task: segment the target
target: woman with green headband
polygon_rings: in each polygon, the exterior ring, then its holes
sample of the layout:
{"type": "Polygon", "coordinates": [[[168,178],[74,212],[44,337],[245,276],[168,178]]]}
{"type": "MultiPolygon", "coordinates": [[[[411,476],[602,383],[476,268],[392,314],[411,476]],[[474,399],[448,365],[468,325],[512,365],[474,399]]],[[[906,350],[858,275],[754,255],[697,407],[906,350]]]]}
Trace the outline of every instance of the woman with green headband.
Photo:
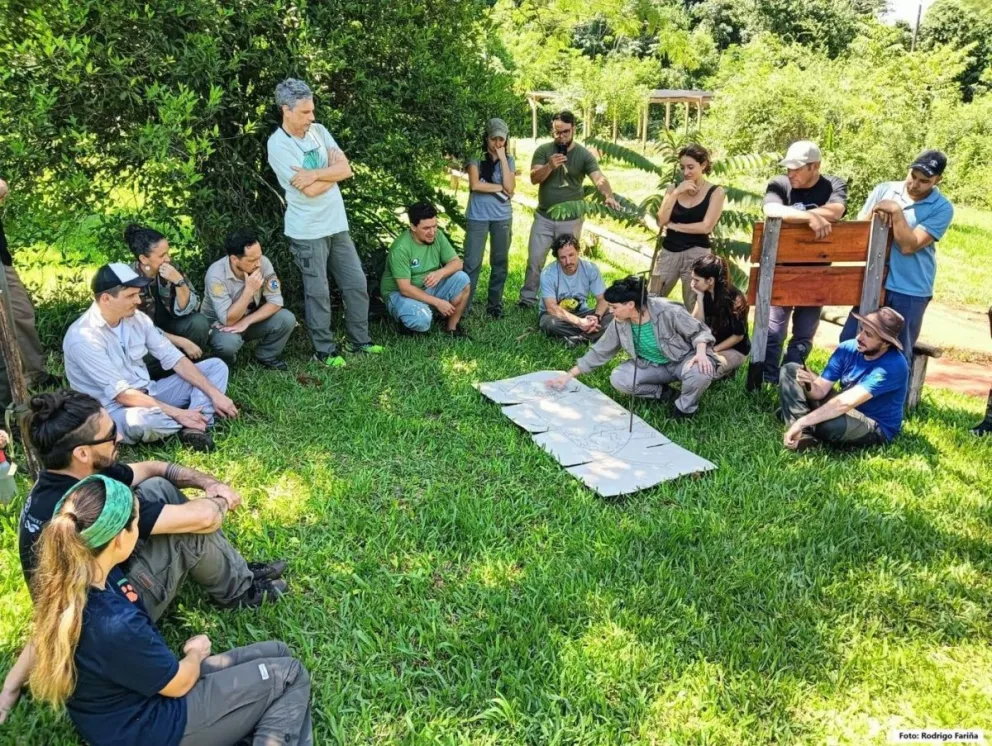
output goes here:
{"type": "Polygon", "coordinates": [[[253,744],[313,744],[309,705],[310,683],[307,672],[282,642],[264,642],[211,657],[211,642],[202,634],[185,642],[182,661],[174,657],[121,569],[137,544],[139,504],[126,484],[97,474],[77,483],[59,502],[38,543],[38,566],[32,582],[35,601],[34,628],[36,658],[29,682],[35,697],[60,709],[64,704],[73,723],[88,744],[126,746],[221,746],[253,738],[253,744]]]}

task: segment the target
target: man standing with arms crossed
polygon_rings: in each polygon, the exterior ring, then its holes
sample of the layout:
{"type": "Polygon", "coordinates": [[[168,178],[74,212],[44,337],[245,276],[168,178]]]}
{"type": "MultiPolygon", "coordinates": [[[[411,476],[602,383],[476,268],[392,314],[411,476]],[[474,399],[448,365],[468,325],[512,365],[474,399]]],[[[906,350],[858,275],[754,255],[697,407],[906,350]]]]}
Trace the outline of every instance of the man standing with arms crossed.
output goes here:
{"type": "Polygon", "coordinates": [[[330,330],[331,313],[328,271],[332,274],[344,298],[347,351],[355,353],[381,353],[383,348],[372,343],[368,328],[369,299],[366,276],[351,238],[343,200],[338,183],[353,176],[348,159],[324,126],[315,122],[313,92],[304,82],[290,78],[276,85],[275,100],[282,113],[282,124],[267,140],[268,161],[286,194],[285,234],[289,240],[290,251],[303,276],[306,324],[315,350],[314,360],[329,366],[345,365],[330,330]]]}
{"type": "Polygon", "coordinates": [[[571,112],[563,111],[554,115],[552,123],[554,141],[540,146],[534,151],[530,175],[532,184],[539,185],[538,206],[531,229],[528,248],[528,261],[524,285],[520,292],[518,306],[530,308],[537,303],[541,272],[553,241],[560,236],[569,234],[581,239],[582,218],[567,220],[553,220],[549,214],[550,207],[561,203],[583,199],[583,181],[588,175],[603,196],[607,205],[616,211],[620,209],[609,183],[600,170],[597,160],[589,150],[574,142],[575,118],[571,112]]]}

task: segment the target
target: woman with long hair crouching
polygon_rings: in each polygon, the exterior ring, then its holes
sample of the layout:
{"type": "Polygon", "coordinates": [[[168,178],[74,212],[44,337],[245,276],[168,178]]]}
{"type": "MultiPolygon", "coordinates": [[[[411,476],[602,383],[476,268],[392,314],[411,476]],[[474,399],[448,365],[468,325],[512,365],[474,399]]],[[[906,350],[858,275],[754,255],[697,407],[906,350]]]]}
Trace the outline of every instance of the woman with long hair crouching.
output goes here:
{"type": "Polygon", "coordinates": [[[711,254],[699,259],[693,264],[691,286],[696,295],[696,301],[693,311],[693,316],[708,326],[716,339],[713,351],[719,362],[717,369],[717,378],[730,377],[745,361],[751,349],[748,332],[748,304],[746,296],[731,282],[729,265],[723,257],[711,254]]]}
{"type": "Polygon", "coordinates": [[[309,702],[310,682],[307,672],[282,642],[264,642],[211,657],[211,642],[203,634],[186,641],[181,661],[168,648],[122,569],[138,539],[139,504],[125,484],[98,474],[81,480],[62,499],[39,539],[37,569],[33,579],[35,659],[29,682],[35,697],[59,709],[64,706],[83,739],[94,746],[221,746],[252,737],[254,746],[313,744],[309,702]]]}

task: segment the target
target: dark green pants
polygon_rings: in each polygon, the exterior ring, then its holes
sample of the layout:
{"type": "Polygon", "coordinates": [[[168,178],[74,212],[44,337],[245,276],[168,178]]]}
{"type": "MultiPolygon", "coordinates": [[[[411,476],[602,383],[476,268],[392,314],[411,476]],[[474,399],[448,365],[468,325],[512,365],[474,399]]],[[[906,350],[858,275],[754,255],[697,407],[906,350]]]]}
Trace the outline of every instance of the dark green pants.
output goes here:
{"type": "MultiPolygon", "coordinates": [[[[139,542],[127,568],[128,576],[142,600],[153,620],[157,620],[171,603],[188,575],[203,588],[213,601],[226,606],[247,591],[253,580],[253,575],[245,560],[230,544],[221,530],[208,534],[156,534],[139,542]]],[[[151,478],[141,483],[135,493],[143,500],[161,502],[172,505],[184,504],[187,500],[173,484],[163,478],[151,478]]]]}
{"type": "MultiPolygon", "coordinates": [[[[186,316],[178,317],[156,314],[155,324],[161,331],[188,339],[199,347],[203,352],[203,357],[209,356],[210,349],[208,342],[210,334],[210,323],[204,315],[199,312],[195,312],[186,316]]],[[[159,380],[173,373],[170,371],[164,371],[156,358],[151,355],[146,355],[144,361],[152,380],[159,380]]]]}
{"type": "Polygon", "coordinates": [[[280,357],[297,323],[294,314],[283,307],[267,319],[252,325],[241,335],[214,329],[210,336],[209,346],[213,353],[230,367],[233,367],[238,353],[245,341],[258,340],[259,343],[255,351],[255,358],[261,360],[272,360],[280,357]]]}

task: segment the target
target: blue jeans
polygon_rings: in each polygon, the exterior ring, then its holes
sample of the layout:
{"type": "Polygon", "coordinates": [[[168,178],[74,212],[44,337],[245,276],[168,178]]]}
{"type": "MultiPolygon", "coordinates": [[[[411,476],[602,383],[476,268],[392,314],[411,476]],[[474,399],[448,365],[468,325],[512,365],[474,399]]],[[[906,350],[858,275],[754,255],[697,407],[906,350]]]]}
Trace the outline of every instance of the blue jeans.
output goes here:
{"type": "MultiPolygon", "coordinates": [[[[391,317],[401,323],[407,328],[416,332],[426,332],[430,329],[433,319],[433,311],[431,306],[426,303],[403,296],[398,290],[390,293],[386,301],[387,310],[391,317]]],[[[451,302],[470,284],[470,278],[466,272],[460,270],[445,278],[432,288],[425,287],[421,289],[429,295],[446,301],[451,302]]]]}
{"type": "MultiPolygon", "coordinates": [[[[912,350],[918,339],[921,331],[923,318],[931,297],[920,297],[908,295],[889,290],[885,290],[885,305],[893,309],[904,317],[904,326],[899,338],[903,346],[903,353],[908,363],[912,366],[912,350]]],[[[840,342],[847,341],[856,337],[859,323],[850,313],[840,336],[840,342]]],[[[856,306],[851,312],[859,312],[856,306]]]]}
{"type": "Polygon", "coordinates": [[[780,382],[780,364],[795,363],[804,364],[812,348],[814,337],[819,324],[822,307],[782,307],[772,306],[770,310],[768,337],[763,372],[764,381],[776,385],[780,382]],[[792,321],[792,333],[786,352],[784,361],[781,360],[782,348],[788,329],[790,317],[792,321]]]}

